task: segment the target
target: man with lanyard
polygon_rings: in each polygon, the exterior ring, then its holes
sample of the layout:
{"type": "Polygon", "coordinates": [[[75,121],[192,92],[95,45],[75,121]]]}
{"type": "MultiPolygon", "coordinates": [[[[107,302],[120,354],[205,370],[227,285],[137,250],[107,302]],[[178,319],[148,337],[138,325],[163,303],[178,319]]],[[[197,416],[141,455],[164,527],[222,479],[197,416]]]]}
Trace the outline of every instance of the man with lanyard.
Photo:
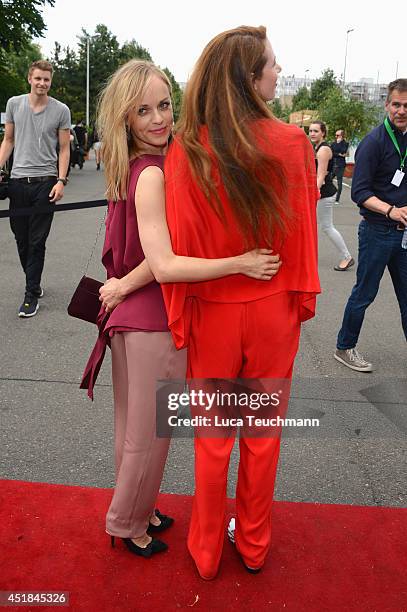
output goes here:
{"type": "Polygon", "coordinates": [[[354,174],[352,184],[352,198],[360,208],[360,213],[363,217],[359,227],[359,259],[357,273],[357,280],[345,309],[342,325],[338,335],[335,359],[351,369],[362,372],[372,372],[372,364],[366,361],[358,352],[356,348],[366,309],[375,300],[381,279],[387,266],[389,270],[400,309],[403,330],[407,341],[407,250],[402,248],[401,244],[404,229],[407,225],[407,181],[406,177],[407,161],[407,79],[397,79],[389,84],[386,105],[387,116],[383,124],[371,131],[361,142],[356,152],[354,174]]]}
{"type": "Polygon", "coordinates": [[[66,105],[47,95],[51,85],[53,68],[49,62],[40,60],[33,63],[29,68],[28,81],[31,87],[31,93],[10,98],[7,103],[6,110],[5,135],[0,150],[0,168],[4,165],[14,150],[11,177],[9,184],[10,211],[29,207],[34,211],[32,215],[10,217],[10,224],[16,240],[19,257],[26,279],[25,296],[17,314],[21,317],[33,317],[38,311],[38,298],[44,294],[40,284],[44,264],[46,240],[50,230],[53,218],[53,211],[50,205],[50,212],[36,213],[36,208],[46,206],[56,202],[63,197],[70,156],[70,111],[66,105]],[[56,154],[59,143],[59,156],[56,154]]]}
{"type": "Polygon", "coordinates": [[[336,202],[339,202],[342,190],[343,178],[344,172],[346,165],[346,157],[348,152],[349,146],[348,142],[344,138],[344,129],[338,129],[335,134],[336,138],[335,142],[331,143],[331,147],[333,154],[333,171],[336,178],[338,187],[336,195],[336,202]]]}

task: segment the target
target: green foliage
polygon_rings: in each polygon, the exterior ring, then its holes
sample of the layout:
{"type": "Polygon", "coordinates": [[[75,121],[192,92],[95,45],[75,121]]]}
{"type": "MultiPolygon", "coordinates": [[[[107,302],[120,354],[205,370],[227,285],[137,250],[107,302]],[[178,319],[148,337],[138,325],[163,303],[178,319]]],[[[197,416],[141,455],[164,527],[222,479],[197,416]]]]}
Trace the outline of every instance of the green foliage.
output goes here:
{"type": "MultiPolygon", "coordinates": [[[[89,92],[90,124],[93,125],[95,120],[97,100],[100,93],[109,78],[119,66],[132,59],[152,60],[150,53],[135,40],[127,41],[121,47],[116,36],[111,33],[105,25],[100,24],[96,27],[95,34],[91,35],[83,29],[79,38],[77,54],[68,47],[62,50],[59,44],[55,43],[54,55],[51,60],[55,68],[52,89],[52,95],[67,104],[71,111],[73,121],[75,122],[79,119],[85,119],[86,103],[86,81],[87,43],[89,38],[89,92]]],[[[165,69],[173,85],[175,110],[179,109],[181,91],[170,71],[165,69]]]]}
{"type": "MultiPolygon", "coordinates": [[[[332,89],[339,90],[339,86],[336,80],[334,73],[332,69],[327,68],[323,72],[320,78],[313,81],[309,94],[309,104],[308,108],[312,110],[318,110],[332,89]]],[[[300,111],[304,109],[296,109],[300,111]]]]}
{"type": "Polygon", "coordinates": [[[279,99],[275,99],[273,102],[269,103],[268,104],[274,116],[279,119],[287,123],[289,122],[289,116],[291,112],[291,108],[289,107],[283,107],[279,99]]]}
{"type": "Polygon", "coordinates": [[[0,50],[0,109],[4,111],[8,99],[13,96],[22,94],[27,92],[29,88],[27,81],[28,69],[33,62],[42,58],[40,49],[38,45],[28,42],[21,48],[19,52],[12,50],[8,52],[0,50]]]}
{"type": "Polygon", "coordinates": [[[320,119],[326,123],[328,130],[327,139],[334,140],[336,130],[341,128],[345,130],[347,141],[356,142],[366,135],[372,128],[380,122],[383,114],[383,110],[365,102],[353,100],[348,92],[343,93],[336,79],[333,70],[325,69],[320,78],[313,82],[309,92],[305,87],[301,88],[293,98],[292,111],[311,110],[316,110],[320,119]]]}
{"type": "Polygon", "coordinates": [[[273,113],[275,117],[280,118],[281,118],[282,113],[283,111],[281,103],[279,99],[274,99],[272,103],[267,103],[270,109],[273,113]]]}
{"type": "Polygon", "coordinates": [[[25,90],[29,87],[27,81],[29,68],[33,62],[42,59],[42,53],[39,45],[28,41],[20,52],[10,51],[7,55],[7,66],[10,71],[11,72],[16,75],[23,81],[25,90]]]}
{"type": "MultiPolygon", "coordinates": [[[[108,79],[119,66],[134,58],[153,61],[149,51],[135,40],[126,41],[121,47],[116,37],[104,24],[98,24],[93,35],[83,29],[78,37],[78,47],[76,51],[69,47],[64,48],[56,41],[50,60],[54,68],[51,95],[63,102],[70,108],[73,122],[86,117],[86,87],[87,49],[89,41],[89,98],[90,124],[94,124],[98,96],[108,79]]],[[[54,5],[55,0],[21,0],[5,1],[0,0],[0,39],[3,47],[0,51],[0,110],[4,110],[8,99],[12,96],[28,92],[27,77],[28,68],[34,60],[42,59],[39,47],[30,41],[31,36],[41,36],[46,27],[38,9],[41,5],[54,5]]],[[[169,69],[164,69],[172,84],[173,94],[174,114],[177,119],[181,107],[182,91],[169,69]]]]}
{"type": "Polygon", "coordinates": [[[364,137],[373,127],[379,123],[384,110],[375,106],[359,101],[352,99],[336,87],[331,89],[318,110],[320,119],[327,124],[328,132],[328,138],[333,141],[336,129],[344,129],[347,141],[355,142],[364,137]]]}
{"type": "Polygon", "coordinates": [[[83,73],[78,74],[78,58],[76,53],[69,47],[62,50],[60,44],[55,41],[53,56],[49,58],[54,68],[53,80],[52,82],[51,95],[67,105],[70,109],[73,123],[78,119],[85,117],[85,104],[83,100],[84,93],[86,89],[83,73]]]}
{"type": "Polygon", "coordinates": [[[53,6],[56,0],[0,0],[0,48],[7,52],[13,50],[17,51],[24,47],[32,38],[42,36],[46,27],[39,9],[47,4],[53,6]]]}
{"type": "Polygon", "coordinates": [[[148,50],[143,47],[133,39],[130,41],[126,41],[119,51],[119,66],[134,58],[140,59],[148,61],[152,61],[152,58],[148,50]]]}
{"type": "Polygon", "coordinates": [[[86,75],[87,53],[87,41],[89,37],[89,95],[90,123],[92,124],[95,118],[98,95],[105,85],[110,75],[115,72],[119,65],[119,58],[120,46],[115,35],[112,34],[104,24],[96,25],[95,34],[91,36],[82,28],[82,33],[79,37],[78,50],[78,58],[76,66],[76,87],[79,88],[79,100],[81,103],[81,118],[85,118],[86,96],[86,75]]]}
{"type": "Polygon", "coordinates": [[[47,4],[53,6],[56,0],[0,0],[0,110],[4,111],[8,98],[27,92],[27,74],[29,65],[34,61],[42,58],[39,48],[30,41],[33,36],[42,36],[46,27],[39,9],[47,4]]]}
{"type": "Polygon", "coordinates": [[[182,102],[182,98],[183,92],[175,78],[167,67],[163,69],[169,79],[172,87],[172,97],[174,117],[175,123],[178,119],[181,108],[182,102]]]}
{"type": "Polygon", "coordinates": [[[308,109],[312,108],[310,106],[311,103],[309,91],[307,87],[304,86],[298,90],[297,94],[293,96],[291,112],[299,111],[308,109]]]}

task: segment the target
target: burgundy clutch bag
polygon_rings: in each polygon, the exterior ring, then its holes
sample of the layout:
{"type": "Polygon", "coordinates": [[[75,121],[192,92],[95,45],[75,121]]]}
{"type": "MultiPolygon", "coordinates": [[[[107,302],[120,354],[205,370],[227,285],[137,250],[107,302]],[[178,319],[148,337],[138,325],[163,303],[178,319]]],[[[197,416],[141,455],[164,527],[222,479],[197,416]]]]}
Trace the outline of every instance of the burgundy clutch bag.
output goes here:
{"type": "Polygon", "coordinates": [[[80,281],[71,299],[67,310],[69,315],[91,323],[96,324],[101,305],[99,298],[99,290],[103,283],[87,276],[83,276],[80,281]]]}

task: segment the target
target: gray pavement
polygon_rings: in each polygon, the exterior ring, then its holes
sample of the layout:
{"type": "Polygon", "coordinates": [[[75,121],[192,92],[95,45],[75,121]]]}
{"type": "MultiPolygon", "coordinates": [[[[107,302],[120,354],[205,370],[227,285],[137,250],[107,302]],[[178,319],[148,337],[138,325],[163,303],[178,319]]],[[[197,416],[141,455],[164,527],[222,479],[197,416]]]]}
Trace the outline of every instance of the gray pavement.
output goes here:
{"type": "MultiPolygon", "coordinates": [[[[43,283],[45,294],[36,317],[24,321],[16,316],[24,293],[24,282],[8,220],[0,219],[1,274],[0,279],[0,310],[2,334],[0,358],[1,477],[5,478],[111,488],[114,482],[112,443],[112,396],[109,353],[101,370],[93,405],[77,385],[95,338],[95,327],[67,316],[66,309],[69,299],[85,268],[103,213],[101,208],[57,213],[48,243],[43,283]]],[[[317,317],[303,325],[300,351],[297,359],[289,416],[319,416],[321,427],[303,432],[290,430],[284,435],[275,496],[280,500],[406,507],[407,476],[406,343],[402,333],[399,313],[389,275],[385,274],[377,300],[368,310],[359,345],[360,352],[375,364],[372,375],[352,372],[335,361],[332,356],[344,307],[354,281],[356,267],[344,273],[333,272],[338,257],[328,239],[320,236],[320,273],[323,292],[319,300],[317,317]]],[[[166,492],[193,493],[193,446],[191,438],[173,440],[162,489],[166,492]]],[[[82,171],[73,169],[63,202],[98,199],[104,195],[103,174],[95,170],[94,161],[89,160],[82,171]]],[[[358,216],[357,207],[350,202],[350,190],[345,186],[342,201],[335,209],[335,222],[355,257],[358,216]]],[[[103,280],[103,270],[99,262],[102,239],[87,274],[103,280]]],[[[231,461],[229,494],[233,496],[238,452],[236,447],[231,461]]],[[[6,208],[7,202],[0,202],[0,209],[6,208]]]]}

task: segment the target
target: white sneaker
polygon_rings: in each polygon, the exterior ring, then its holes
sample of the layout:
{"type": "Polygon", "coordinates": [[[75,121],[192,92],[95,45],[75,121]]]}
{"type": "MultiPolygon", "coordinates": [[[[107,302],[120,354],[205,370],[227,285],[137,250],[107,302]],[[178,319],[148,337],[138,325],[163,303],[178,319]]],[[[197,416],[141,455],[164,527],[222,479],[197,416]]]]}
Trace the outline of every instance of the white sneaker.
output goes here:
{"type": "MultiPolygon", "coordinates": [[[[235,544],[235,533],[236,523],[235,518],[231,518],[229,522],[227,533],[229,540],[232,544],[235,544]]],[[[252,574],[256,574],[260,572],[262,568],[253,568],[249,566],[248,567],[241,556],[241,558],[242,562],[245,568],[248,572],[252,574]]]]}
{"type": "Polygon", "coordinates": [[[229,539],[231,543],[235,544],[235,518],[231,518],[228,527],[227,534],[229,539]]]}

